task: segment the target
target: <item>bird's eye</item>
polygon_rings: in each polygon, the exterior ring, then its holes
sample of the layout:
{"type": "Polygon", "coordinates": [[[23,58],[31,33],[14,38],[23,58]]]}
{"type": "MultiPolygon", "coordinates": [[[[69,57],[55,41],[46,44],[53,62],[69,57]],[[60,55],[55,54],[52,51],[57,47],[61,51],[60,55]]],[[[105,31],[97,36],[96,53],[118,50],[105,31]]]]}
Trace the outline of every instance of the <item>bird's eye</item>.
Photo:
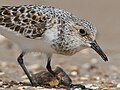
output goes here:
{"type": "Polygon", "coordinates": [[[82,36],[86,35],[86,31],[84,29],[80,29],[79,31],[81,35],[84,35],[82,36]]]}

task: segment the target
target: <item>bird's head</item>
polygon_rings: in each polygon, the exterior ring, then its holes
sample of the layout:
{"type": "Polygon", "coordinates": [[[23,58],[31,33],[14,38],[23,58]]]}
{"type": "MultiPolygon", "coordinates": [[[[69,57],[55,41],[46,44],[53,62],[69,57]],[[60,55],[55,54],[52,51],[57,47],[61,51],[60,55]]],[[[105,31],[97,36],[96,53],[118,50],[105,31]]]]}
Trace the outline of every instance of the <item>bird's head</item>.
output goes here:
{"type": "Polygon", "coordinates": [[[88,47],[93,49],[101,56],[104,61],[108,61],[108,58],[107,57],[98,44],[97,45],[96,38],[96,31],[97,33],[96,27],[91,24],[91,23],[86,20],[82,19],[79,19],[78,23],[79,21],[79,23],[74,24],[74,26],[72,27],[76,28],[74,29],[78,31],[76,33],[78,34],[76,34],[78,38],[79,36],[79,39],[81,47],[86,48],[88,47]]]}

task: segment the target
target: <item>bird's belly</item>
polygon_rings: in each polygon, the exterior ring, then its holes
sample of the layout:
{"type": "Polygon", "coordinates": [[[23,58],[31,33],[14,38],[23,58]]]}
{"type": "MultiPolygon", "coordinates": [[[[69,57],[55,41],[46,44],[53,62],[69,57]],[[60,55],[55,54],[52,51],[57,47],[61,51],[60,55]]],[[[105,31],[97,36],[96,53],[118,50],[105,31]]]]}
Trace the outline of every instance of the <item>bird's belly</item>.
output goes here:
{"type": "Polygon", "coordinates": [[[0,26],[0,34],[12,41],[16,43],[17,45],[18,43],[18,45],[22,51],[29,52],[36,52],[51,53],[55,53],[57,52],[53,49],[52,48],[50,44],[51,43],[49,43],[43,39],[42,38],[40,39],[30,39],[23,36],[16,32],[9,30],[7,30],[9,29],[2,26],[0,26]]]}

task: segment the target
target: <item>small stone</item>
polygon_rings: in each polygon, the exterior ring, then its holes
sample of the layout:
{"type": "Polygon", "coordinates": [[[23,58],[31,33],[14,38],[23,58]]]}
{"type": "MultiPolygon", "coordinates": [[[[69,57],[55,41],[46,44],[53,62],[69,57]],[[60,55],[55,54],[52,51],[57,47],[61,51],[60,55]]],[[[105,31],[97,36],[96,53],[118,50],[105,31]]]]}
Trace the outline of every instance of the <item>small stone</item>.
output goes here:
{"type": "Polygon", "coordinates": [[[86,81],[90,78],[86,77],[80,77],[80,80],[85,81],[86,81]]]}
{"type": "Polygon", "coordinates": [[[28,76],[24,75],[20,78],[25,79],[27,79],[27,77],[28,76]]]}
{"type": "MultiPolygon", "coordinates": [[[[91,90],[99,90],[99,87],[95,85],[91,84],[87,84],[86,86],[85,84],[85,87],[90,89],[91,90]]],[[[100,90],[101,90],[101,89],[100,88],[100,90]]]]}
{"type": "Polygon", "coordinates": [[[116,87],[118,85],[111,83],[106,83],[106,85],[105,86],[109,88],[116,87]]]}
{"type": "Polygon", "coordinates": [[[2,86],[5,88],[10,88],[10,86],[6,85],[2,86]]]}
{"type": "Polygon", "coordinates": [[[77,88],[73,89],[76,90],[81,90],[83,89],[77,88]]]}
{"type": "Polygon", "coordinates": [[[0,72],[0,76],[4,75],[5,73],[4,72],[0,72]]]}
{"type": "Polygon", "coordinates": [[[18,89],[19,90],[23,90],[24,89],[23,86],[19,86],[18,89]]]}
{"type": "Polygon", "coordinates": [[[117,88],[120,88],[120,83],[118,83],[117,86],[117,88]]]}
{"type": "Polygon", "coordinates": [[[26,89],[30,87],[31,86],[23,86],[24,89],[26,89]]]}
{"type": "Polygon", "coordinates": [[[0,82],[0,87],[2,87],[3,86],[3,82],[1,80],[0,82]]]}
{"type": "Polygon", "coordinates": [[[101,89],[103,90],[110,90],[106,87],[104,88],[101,89]]]}
{"type": "Polygon", "coordinates": [[[72,71],[71,73],[71,77],[72,76],[74,77],[78,75],[78,72],[74,71],[72,71]]]}
{"type": "Polygon", "coordinates": [[[3,85],[8,85],[9,81],[3,81],[3,85]]]}
{"type": "Polygon", "coordinates": [[[43,87],[38,86],[35,88],[39,89],[43,89],[43,87]]]}
{"type": "Polygon", "coordinates": [[[100,80],[100,77],[96,76],[92,76],[91,78],[90,76],[90,80],[100,80]]]}
{"type": "Polygon", "coordinates": [[[85,85],[86,88],[90,88],[92,85],[93,84],[89,84],[85,85]]]}
{"type": "Polygon", "coordinates": [[[92,85],[90,88],[94,90],[99,89],[99,87],[97,86],[92,85]]]}

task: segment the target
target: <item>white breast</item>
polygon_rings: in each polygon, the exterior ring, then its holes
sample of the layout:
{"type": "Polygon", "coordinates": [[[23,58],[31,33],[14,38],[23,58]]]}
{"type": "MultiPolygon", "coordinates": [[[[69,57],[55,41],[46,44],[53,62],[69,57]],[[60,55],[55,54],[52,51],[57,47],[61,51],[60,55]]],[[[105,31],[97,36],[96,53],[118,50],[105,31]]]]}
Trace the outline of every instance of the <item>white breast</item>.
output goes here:
{"type": "Polygon", "coordinates": [[[46,38],[36,39],[30,39],[23,36],[18,33],[7,28],[3,26],[0,26],[0,34],[4,36],[14,42],[19,45],[19,46],[22,51],[31,52],[38,52],[51,53],[55,53],[55,50],[52,49],[51,46],[49,42],[44,39],[46,38]]]}

